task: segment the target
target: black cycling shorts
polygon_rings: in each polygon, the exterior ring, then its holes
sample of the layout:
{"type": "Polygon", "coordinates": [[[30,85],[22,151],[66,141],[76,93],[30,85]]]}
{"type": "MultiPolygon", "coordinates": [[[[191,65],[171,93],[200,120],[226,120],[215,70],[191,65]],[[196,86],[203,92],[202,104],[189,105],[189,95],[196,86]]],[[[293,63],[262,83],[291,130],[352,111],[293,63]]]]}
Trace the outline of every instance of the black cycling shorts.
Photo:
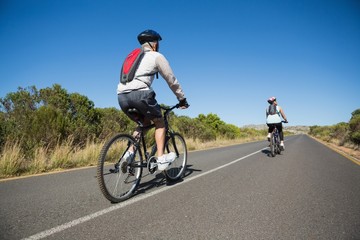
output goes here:
{"type": "Polygon", "coordinates": [[[131,116],[127,114],[127,110],[131,108],[135,108],[138,109],[145,118],[152,120],[156,118],[161,118],[162,114],[160,106],[157,102],[155,98],[156,94],[153,90],[139,90],[137,91],[133,91],[128,93],[124,93],[118,94],[118,101],[121,108],[124,112],[126,114],[132,119],[132,117],[131,116]]]}
{"type": "Polygon", "coordinates": [[[280,133],[281,131],[282,133],[282,124],[281,122],[279,123],[267,124],[268,128],[269,126],[268,131],[268,133],[271,133],[274,129],[276,127],[280,133]]]}

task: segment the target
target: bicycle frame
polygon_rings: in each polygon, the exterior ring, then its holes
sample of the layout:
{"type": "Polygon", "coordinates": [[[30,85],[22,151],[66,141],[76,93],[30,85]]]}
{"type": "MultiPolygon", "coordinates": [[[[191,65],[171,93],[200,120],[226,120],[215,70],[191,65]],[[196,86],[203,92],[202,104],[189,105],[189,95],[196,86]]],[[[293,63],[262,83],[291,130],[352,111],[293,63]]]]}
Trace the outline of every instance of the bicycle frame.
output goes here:
{"type": "Polygon", "coordinates": [[[274,141],[277,147],[279,147],[280,143],[280,138],[278,128],[277,130],[276,126],[273,132],[275,141],[274,141]]]}
{"type": "MultiPolygon", "coordinates": [[[[152,124],[148,126],[143,126],[143,124],[141,120],[143,118],[140,116],[135,116],[136,121],[140,130],[138,136],[134,138],[136,139],[135,151],[139,151],[141,162],[144,162],[140,165],[135,165],[132,167],[146,167],[148,162],[150,158],[154,156],[157,150],[157,148],[156,144],[152,146],[152,151],[151,149],[150,155],[147,151],[147,148],[145,138],[145,132],[153,128],[155,128],[155,124],[152,124]],[[140,149],[142,144],[142,152],[140,149]]],[[[166,111],[163,113],[163,117],[165,125],[166,136],[165,137],[165,142],[169,141],[171,139],[174,141],[171,136],[172,136],[173,131],[169,128],[169,124],[168,119],[169,114],[173,109],[178,108],[178,104],[174,106],[169,108],[161,106],[161,108],[166,111]]],[[[175,152],[178,157],[179,153],[177,149],[175,144],[174,143],[175,148],[175,152]]],[[[133,111],[133,114],[140,114],[136,111],[133,111]]],[[[130,146],[129,144],[128,149],[130,146]]]]}

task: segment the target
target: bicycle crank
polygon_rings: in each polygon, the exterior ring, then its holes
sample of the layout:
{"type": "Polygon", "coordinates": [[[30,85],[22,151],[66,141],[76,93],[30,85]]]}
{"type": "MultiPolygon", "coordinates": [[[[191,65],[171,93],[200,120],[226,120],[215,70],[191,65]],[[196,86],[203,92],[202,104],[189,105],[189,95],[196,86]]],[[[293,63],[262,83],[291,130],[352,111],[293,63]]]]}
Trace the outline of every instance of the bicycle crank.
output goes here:
{"type": "Polygon", "coordinates": [[[156,157],[153,156],[149,158],[147,162],[147,168],[150,174],[154,174],[156,172],[157,168],[157,161],[156,157]]]}

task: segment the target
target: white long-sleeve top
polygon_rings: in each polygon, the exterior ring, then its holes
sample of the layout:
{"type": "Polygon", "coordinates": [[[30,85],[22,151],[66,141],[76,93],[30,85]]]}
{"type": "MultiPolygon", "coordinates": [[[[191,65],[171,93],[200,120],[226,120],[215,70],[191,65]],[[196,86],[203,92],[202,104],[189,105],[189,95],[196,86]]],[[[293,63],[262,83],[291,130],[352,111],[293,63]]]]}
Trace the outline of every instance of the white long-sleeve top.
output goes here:
{"type": "Polygon", "coordinates": [[[176,96],[179,101],[185,98],[183,91],[168,62],[166,58],[160,53],[155,51],[151,51],[146,45],[144,48],[145,53],[135,73],[133,80],[129,82],[124,84],[119,82],[117,89],[117,94],[125,93],[137,90],[146,90],[150,89],[155,76],[155,72],[159,72],[161,76],[165,79],[170,88],[176,96]]]}

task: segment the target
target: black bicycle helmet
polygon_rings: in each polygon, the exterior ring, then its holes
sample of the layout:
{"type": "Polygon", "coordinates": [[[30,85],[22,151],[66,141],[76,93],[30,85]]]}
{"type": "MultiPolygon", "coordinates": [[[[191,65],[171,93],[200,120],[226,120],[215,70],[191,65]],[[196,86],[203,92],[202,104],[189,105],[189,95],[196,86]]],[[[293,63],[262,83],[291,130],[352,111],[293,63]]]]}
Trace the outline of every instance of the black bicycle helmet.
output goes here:
{"type": "Polygon", "coordinates": [[[163,40],[162,39],[160,35],[160,34],[153,30],[149,30],[151,29],[147,30],[146,30],[140,33],[137,37],[138,40],[141,45],[147,42],[151,42],[163,40]]]}

